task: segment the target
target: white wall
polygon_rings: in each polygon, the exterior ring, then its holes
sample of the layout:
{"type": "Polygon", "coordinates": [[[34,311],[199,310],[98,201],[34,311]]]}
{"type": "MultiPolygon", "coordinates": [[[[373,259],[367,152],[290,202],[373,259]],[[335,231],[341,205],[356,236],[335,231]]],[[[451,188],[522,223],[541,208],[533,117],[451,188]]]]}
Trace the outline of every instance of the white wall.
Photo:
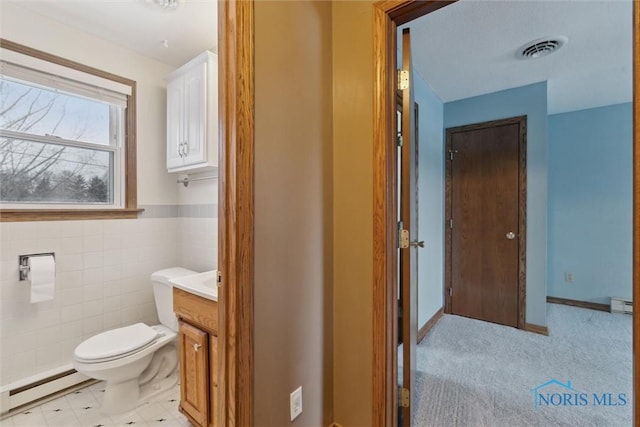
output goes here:
{"type": "Polygon", "coordinates": [[[138,181],[138,205],[161,204],[175,204],[177,200],[177,187],[165,169],[166,120],[166,84],[163,78],[172,71],[173,67],[143,56],[124,48],[28,11],[11,3],[2,2],[0,28],[0,36],[6,39],[134,80],[137,82],[137,119],[138,181]]]}
{"type": "Polygon", "coordinates": [[[176,178],[165,171],[165,138],[166,96],[164,77],[174,68],[30,12],[3,1],[0,25],[0,37],[135,80],[137,84],[138,205],[150,207],[141,219],[131,220],[0,223],[1,260],[0,291],[0,336],[2,345],[0,364],[0,386],[70,363],[75,346],[89,336],[111,328],[142,321],[154,324],[157,320],[149,277],[153,271],[178,264],[177,230],[179,220],[165,206],[176,208],[178,197],[176,178]],[[35,304],[29,303],[29,287],[18,279],[18,255],[55,251],[57,267],[54,301],[35,304]]]}
{"type": "MultiPolygon", "coordinates": [[[[186,187],[179,185],[178,196],[179,209],[178,228],[178,246],[179,262],[181,266],[198,271],[205,271],[217,268],[218,218],[217,214],[218,204],[218,179],[208,179],[200,181],[193,181],[186,187]]],[[[217,172],[205,172],[191,176],[195,177],[205,177],[217,175],[217,172]]]]}
{"type": "Polygon", "coordinates": [[[443,295],[444,279],[444,164],[443,119],[443,103],[419,74],[414,71],[414,97],[419,106],[419,136],[418,197],[418,240],[425,240],[425,247],[418,250],[418,328],[423,327],[444,305],[443,295]]]}

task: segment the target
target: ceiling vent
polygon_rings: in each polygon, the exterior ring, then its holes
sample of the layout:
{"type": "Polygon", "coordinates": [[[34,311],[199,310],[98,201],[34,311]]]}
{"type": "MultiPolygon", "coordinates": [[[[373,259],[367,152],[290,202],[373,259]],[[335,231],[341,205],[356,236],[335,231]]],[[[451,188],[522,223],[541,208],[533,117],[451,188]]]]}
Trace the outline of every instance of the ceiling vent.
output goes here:
{"type": "Polygon", "coordinates": [[[547,37],[535,40],[528,43],[523,46],[517,51],[516,56],[522,59],[533,59],[543,57],[555,52],[567,43],[568,39],[563,36],[557,36],[553,37],[547,37]]]}

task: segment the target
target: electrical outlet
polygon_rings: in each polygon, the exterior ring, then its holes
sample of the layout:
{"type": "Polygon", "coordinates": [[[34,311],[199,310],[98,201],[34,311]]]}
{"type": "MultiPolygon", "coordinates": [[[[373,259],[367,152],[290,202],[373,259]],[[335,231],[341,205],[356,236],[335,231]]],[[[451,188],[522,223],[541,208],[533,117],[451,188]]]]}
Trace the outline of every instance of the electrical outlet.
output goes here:
{"type": "Polygon", "coordinates": [[[565,272],[565,282],[572,282],[574,281],[574,277],[573,273],[567,272],[565,272]]]}
{"type": "Polygon", "coordinates": [[[302,386],[300,386],[290,394],[290,413],[291,421],[294,421],[302,412],[302,386]]]}

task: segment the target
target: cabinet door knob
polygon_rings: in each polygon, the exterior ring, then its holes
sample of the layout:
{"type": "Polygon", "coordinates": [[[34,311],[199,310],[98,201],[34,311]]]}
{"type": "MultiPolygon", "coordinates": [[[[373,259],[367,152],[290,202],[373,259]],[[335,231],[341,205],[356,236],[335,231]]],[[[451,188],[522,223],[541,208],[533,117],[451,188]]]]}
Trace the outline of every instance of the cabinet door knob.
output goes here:
{"type": "Polygon", "coordinates": [[[198,352],[199,350],[202,346],[201,344],[197,344],[197,343],[193,345],[194,349],[194,351],[198,352]]]}
{"type": "Polygon", "coordinates": [[[188,141],[185,141],[184,144],[184,156],[186,157],[188,155],[189,151],[189,146],[188,141]]]}

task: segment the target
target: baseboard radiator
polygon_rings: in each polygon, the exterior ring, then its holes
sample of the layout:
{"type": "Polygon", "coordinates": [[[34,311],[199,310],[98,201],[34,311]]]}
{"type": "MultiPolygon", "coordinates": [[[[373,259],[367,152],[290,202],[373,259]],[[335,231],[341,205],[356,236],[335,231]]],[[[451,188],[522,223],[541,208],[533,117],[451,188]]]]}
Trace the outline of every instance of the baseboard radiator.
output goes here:
{"type": "Polygon", "coordinates": [[[626,300],[622,298],[617,298],[611,297],[610,308],[611,313],[633,314],[633,305],[631,300],[626,300]]]}
{"type": "Polygon", "coordinates": [[[18,381],[3,387],[0,390],[0,416],[4,416],[15,409],[56,394],[83,383],[93,380],[77,372],[71,365],[60,367],[60,368],[18,381]]]}

